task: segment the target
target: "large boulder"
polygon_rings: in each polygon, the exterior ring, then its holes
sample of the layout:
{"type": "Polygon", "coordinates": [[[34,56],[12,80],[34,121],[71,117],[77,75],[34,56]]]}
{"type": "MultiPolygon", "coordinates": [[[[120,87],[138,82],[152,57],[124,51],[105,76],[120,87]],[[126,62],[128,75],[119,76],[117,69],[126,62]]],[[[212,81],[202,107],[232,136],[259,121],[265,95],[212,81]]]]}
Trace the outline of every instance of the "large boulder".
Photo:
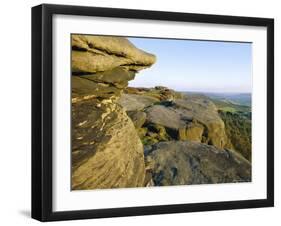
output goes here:
{"type": "Polygon", "coordinates": [[[168,142],[163,142],[150,146],[148,150],[146,150],[146,161],[150,163],[150,171],[152,175],[153,182],[156,186],[175,185],[203,184],[226,183],[247,182],[251,182],[251,165],[248,160],[247,160],[239,154],[230,150],[219,150],[213,146],[196,142],[182,141],[170,141],[168,142]]]}
{"type": "MultiPolygon", "coordinates": [[[[209,144],[221,149],[222,148],[227,147],[228,142],[228,138],[225,131],[225,125],[218,113],[218,110],[213,102],[208,99],[208,98],[192,96],[189,96],[183,99],[179,99],[175,100],[175,111],[187,118],[191,118],[195,121],[197,125],[200,124],[204,127],[204,131],[202,134],[202,142],[209,144]]],[[[192,125],[190,128],[194,128],[192,125]]],[[[187,126],[187,131],[189,128],[187,126]]]]}
{"type": "Polygon", "coordinates": [[[124,89],[128,85],[128,81],[134,79],[135,73],[140,70],[150,66],[156,61],[154,56],[138,49],[125,38],[114,37],[79,35],[72,35],[72,189],[77,190],[82,189],[136,187],[144,185],[145,169],[143,151],[143,147],[132,120],[128,117],[124,109],[118,104],[118,100],[124,89]]]}
{"type": "Polygon", "coordinates": [[[147,114],[147,122],[150,123],[159,125],[164,126],[169,134],[173,139],[194,141],[201,142],[216,146],[216,147],[221,149],[227,147],[228,141],[227,135],[226,135],[224,122],[223,122],[218,113],[216,106],[209,100],[207,98],[187,96],[187,97],[180,99],[176,99],[172,101],[161,102],[160,104],[151,106],[145,109],[145,111],[147,114]]]}

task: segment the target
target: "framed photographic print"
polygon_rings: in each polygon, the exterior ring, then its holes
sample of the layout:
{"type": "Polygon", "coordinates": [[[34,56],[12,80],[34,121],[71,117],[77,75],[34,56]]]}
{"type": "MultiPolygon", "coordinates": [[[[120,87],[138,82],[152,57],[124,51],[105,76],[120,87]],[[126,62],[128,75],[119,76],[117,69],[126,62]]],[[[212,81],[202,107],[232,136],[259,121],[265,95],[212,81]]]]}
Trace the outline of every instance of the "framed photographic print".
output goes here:
{"type": "Polygon", "coordinates": [[[41,221],[48,221],[157,214],[247,208],[274,206],[274,19],[152,11],[43,4],[32,8],[32,217],[41,221]]]}

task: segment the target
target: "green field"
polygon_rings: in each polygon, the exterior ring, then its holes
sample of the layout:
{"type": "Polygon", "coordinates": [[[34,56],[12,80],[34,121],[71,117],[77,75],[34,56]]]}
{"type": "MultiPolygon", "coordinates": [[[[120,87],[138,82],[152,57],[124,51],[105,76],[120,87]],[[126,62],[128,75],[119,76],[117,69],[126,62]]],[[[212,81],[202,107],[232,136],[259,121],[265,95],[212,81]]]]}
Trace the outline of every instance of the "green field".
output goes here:
{"type": "Polygon", "coordinates": [[[230,102],[224,101],[213,99],[212,100],[217,107],[219,111],[220,110],[226,112],[232,112],[230,113],[241,112],[251,112],[251,107],[242,105],[234,104],[230,102]]]}

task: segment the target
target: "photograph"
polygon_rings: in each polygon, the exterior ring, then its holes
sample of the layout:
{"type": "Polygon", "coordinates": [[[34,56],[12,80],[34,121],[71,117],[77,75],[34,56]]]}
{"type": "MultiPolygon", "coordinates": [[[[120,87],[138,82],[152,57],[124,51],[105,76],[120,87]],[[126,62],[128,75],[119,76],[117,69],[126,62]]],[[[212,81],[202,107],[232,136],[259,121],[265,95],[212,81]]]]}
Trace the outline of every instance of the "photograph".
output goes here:
{"type": "Polygon", "coordinates": [[[148,187],[216,184],[217,187],[224,183],[251,183],[252,179],[252,42],[242,42],[144,37],[129,37],[89,34],[71,34],[71,137],[71,190],[82,190],[148,187]]]}

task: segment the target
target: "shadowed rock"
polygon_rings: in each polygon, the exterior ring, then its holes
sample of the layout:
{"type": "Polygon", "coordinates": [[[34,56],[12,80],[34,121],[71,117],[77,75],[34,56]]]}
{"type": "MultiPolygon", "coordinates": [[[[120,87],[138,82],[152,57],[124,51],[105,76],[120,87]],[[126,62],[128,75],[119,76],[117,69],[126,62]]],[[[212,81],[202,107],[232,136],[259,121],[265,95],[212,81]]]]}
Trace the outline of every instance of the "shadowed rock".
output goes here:
{"type": "Polygon", "coordinates": [[[133,122],[136,128],[141,128],[145,122],[146,120],[146,113],[145,113],[141,111],[128,111],[127,114],[133,122]]]}
{"type": "Polygon", "coordinates": [[[171,141],[169,142],[161,142],[150,147],[150,150],[147,151],[147,160],[145,161],[153,162],[151,168],[153,173],[152,174],[154,184],[159,186],[172,185],[204,184],[222,183],[251,182],[251,164],[246,159],[236,152],[228,150],[219,150],[213,146],[195,142],[183,141],[171,141]]]}

